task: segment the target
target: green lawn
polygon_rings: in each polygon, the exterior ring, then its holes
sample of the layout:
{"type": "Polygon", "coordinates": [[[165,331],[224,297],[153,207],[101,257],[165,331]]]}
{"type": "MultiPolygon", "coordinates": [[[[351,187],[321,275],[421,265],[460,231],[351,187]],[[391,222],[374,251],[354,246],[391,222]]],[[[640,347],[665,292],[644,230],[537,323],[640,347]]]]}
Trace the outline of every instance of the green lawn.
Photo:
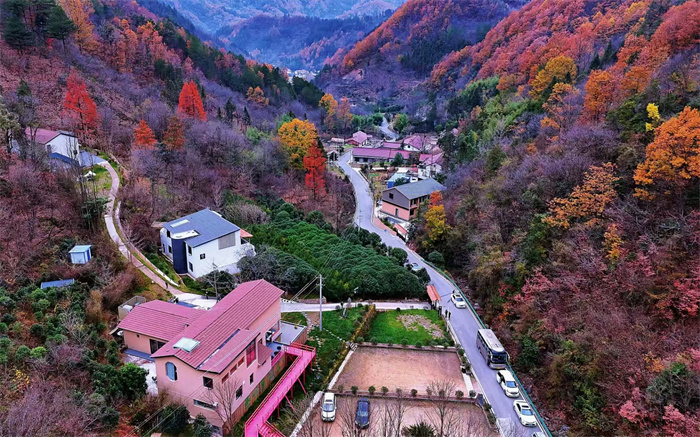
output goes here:
{"type": "Polygon", "coordinates": [[[445,339],[450,338],[446,333],[446,327],[444,322],[440,317],[437,311],[433,310],[403,310],[399,311],[394,310],[378,313],[370,329],[368,336],[364,341],[370,341],[375,340],[379,343],[385,343],[402,344],[404,340],[410,345],[415,345],[420,342],[424,346],[432,342],[442,344],[445,339]],[[436,339],[423,325],[434,325],[437,331],[442,332],[442,338],[436,339]],[[408,327],[398,318],[400,317],[409,320],[408,327]]]}
{"type": "Polygon", "coordinates": [[[307,321],[303,313],[299,312],[290,312],[288,313],[282,313],[281,317],[282,319],[283,320],[288,322],[306,326],[307,325],[307,321]]]}
{"type": "Polygon", "coordinates": [[[96,188],[100,196],[107,196],[111,187],[111,178],[108,171],[103,167],[97,165],[92,167],[91,171],[95,173],[95,182],[96,188]]]}

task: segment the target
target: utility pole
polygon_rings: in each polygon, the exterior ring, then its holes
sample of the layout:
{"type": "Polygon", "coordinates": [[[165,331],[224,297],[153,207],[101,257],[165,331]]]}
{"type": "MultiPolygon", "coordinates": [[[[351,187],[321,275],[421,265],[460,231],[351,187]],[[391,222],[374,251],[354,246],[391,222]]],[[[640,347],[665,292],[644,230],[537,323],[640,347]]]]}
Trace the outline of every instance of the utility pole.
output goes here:
{"type": "Polygon", "coordinates": [[[322,275],[319,275],[319,326],[319,331],[321,332],[323,328],[322,327],[322,288],[323,284],[322,279],[322,275]]]}

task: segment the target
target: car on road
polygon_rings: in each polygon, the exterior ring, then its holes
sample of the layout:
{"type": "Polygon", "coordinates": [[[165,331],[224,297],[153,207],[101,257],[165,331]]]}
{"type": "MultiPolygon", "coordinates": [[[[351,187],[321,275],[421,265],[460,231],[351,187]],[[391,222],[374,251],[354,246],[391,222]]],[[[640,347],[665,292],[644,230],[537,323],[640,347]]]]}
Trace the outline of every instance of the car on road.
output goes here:
{"type": "Polygon", "coordinates": [[[519,390],[516,383],[515,379],[512,373],[508,370],[501,370],[496,373],[496,378],[501,387],[506,395],[506,396],[516,398],[519,396],[519,390]]]}
{"type": "Polygon", "coordinates": [[[412,272],[416,273],[420,271],[422,268],[419,264],[414,262],[414,263],[409,264],[409,266],[412,272]]]}
{"type": "Polygon", "coordinates": [[[534,432],[532,435],[532,437],[546,437],[544,433],[542,432],[534,432]]]}
{"type": "Polygon", "coordinates": [[[355,421],[355,425],[359,428],[363,429],[369,427],[370,415],[370,403],[369,399],[365,398],[358,399],[356,416],[355,421]]]}
{"type": "Polygon", "coordinates": [[[335,394],[331,393],[325,393],[324,395],[321,413],[322,420],[325,422],[330,422],[335,420],[336,412],[336,401],[335,394]]]}
{"type": "Polygon", "coordinates": [[[537,421],[534,415],[534,413],[527,401],[521,400],[515,400],[513,404],[514,409],[520,421],[523,426],[537,426],[537,421]]]}
{"type": "Polygon", "coordinates": [[[459,309],[463,309],[467,307],[465,299],[459,294],[455,292],[451,294],[451,300],[455,307],[459,309]]]}

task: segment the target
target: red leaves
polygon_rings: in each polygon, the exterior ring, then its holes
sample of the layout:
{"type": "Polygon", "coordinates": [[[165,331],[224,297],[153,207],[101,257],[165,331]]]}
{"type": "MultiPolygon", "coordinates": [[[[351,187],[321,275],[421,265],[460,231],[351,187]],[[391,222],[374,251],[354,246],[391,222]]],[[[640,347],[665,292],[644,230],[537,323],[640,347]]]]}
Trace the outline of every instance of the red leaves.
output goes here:
{"type": "Polygon", "coordinates": [[[64,111],[70,120],[76,130],[83,138],[96,132],[100,120],[96,105],[88,93],[84,81],[73,71],[67,79],[67,92],[63,104],[64,111]]]}
{"type": "Polygon", "coordinates": [[[202,100],[197,86],[194,81],[185,82],[179,96],[178,113],[202,121],[206,121],[207,117],[204,109],[202,100]]]}
{"type": "Polygon", "coordinates": [[[138,148],[145,149],[153,149],[157,141],[153,132],[143,119],[142,119],[137,127],[134,131],[135,139],[135,144],[138,148]]]}
{"type": "Polygon", "coordinates": [[[326,159],[322,156],[320,148],[316,146],[313,146],[309,148],[307,155],[303,159],[304,168],[307,172],[305,179],[305,185],[312,190],[315,199],[319,193],[321,194],[325,193],[325,182],[324,175],[326,164],[326,159]]]}

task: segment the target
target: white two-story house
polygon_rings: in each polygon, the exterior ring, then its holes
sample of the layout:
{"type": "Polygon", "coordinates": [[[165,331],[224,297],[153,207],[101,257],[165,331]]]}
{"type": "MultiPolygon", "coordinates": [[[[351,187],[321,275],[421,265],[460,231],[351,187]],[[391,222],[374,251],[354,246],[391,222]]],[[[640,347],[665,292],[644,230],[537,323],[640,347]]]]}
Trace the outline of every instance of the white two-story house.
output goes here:
{"type": "Polygon", "coordinates": [[[164,224],[160,232],[161,250],[173,264],[175,271],[180,274],[186,274],[194,278],[198,278],[216,270],[237,274],[240,270],[237,264],[244,256],[255,256],[255,249],[253,245],[241,238],[241,229],[236,225],[226,220],[219,214],[209,209],[205,209],[192,214],[164,224]]]}

